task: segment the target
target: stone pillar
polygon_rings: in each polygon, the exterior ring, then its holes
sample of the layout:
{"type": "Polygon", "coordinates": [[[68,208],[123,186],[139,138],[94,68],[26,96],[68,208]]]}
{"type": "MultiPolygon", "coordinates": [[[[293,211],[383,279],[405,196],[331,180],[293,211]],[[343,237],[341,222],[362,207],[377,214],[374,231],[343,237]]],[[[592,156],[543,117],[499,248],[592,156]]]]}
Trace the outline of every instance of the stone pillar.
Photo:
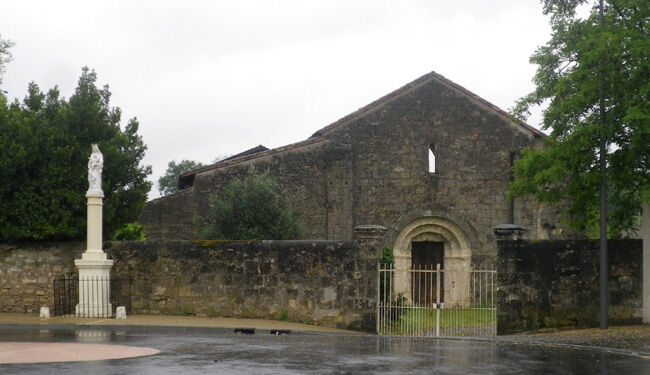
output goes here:
{"type": "Polygon", "coordinates": [[[361,225],[354,228],[354,239],[358,242],[360,247],[364,249],[364,257],[375,258],[378,262],[382,255],[382,250],[387,230],[386,228],[380,225],[361,225]]]}
{"type": "Polygon", "coordinates": [[[110,301],[110,270],[114,261],[108,259],[102,248],[103,242],[102,228],[103,224],[103,193],[101,189],[101,172],[103,164],[103,159],[96,145],[93,145],[93,151],[89,163],[89,189],[86,194],[87,200],[87,249],[82,255],[82,259],[76,259],[75,264],[79,270],[79,303],[76,307],[76,315],[82,317],[110,317],[112,313],[112,307],[110,301]]]}
{"type": "Polygon", "coordinates": [[[497,240],[498,241],[511,241],[524,239],[526,235],[527,230],[522,226],[514,224],[500,224],[492,228],[497,240]]]}
{"type": "Polygon", "coordinates": [[[354,240],[357,242],[360,253],[359,260],[357,263],[357,272],[363,272],[354,278],[359,282],[355,287],[357,295],[354,299],[362,303],[355,303],[356,314],[360,314],[362,322],[362,329],[370,331],[377,328],[377,317],[379,306],[377,299],[379,294],[379,280],[378,263],[381,257],[387,230],[385,227],[378,225],[361,225],[353,228],[354,240]]]}
{"type": "Polygon", "coordinates": [[[644,203],[643,206],[643,214],[641,232],[643,235],[643,286],[641,292],[643,295],[643,323],[650,324],[650,204],[644,203]]]}

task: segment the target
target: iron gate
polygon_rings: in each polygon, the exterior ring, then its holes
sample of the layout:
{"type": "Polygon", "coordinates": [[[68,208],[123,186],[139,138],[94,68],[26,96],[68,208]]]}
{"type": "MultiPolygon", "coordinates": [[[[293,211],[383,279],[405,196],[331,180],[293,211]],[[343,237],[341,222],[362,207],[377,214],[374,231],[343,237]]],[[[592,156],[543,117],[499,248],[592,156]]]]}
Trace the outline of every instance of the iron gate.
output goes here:
{"type": "MultiPolygon", "coordinates": [[[[85,286],[82,290],[86,298],[97,295],[101,301],[105,298],[110,301],[112,308],[110,312],[106,312],[105,317],[111,317],[115,316],[115,311],[118,306],[124,306],[127,314],[132,314],[132,308],[131,300],[132,290],[132,283],[130,279],[87,278],[81,281],[85,286]],[[109,294],[103,291],[110,290],[109,294]],[[110,284],[110,289],[106,288],[110,284]]],[[[77,306],[79,303],[79,274],[69,273],[56,278],[53,283],[54,293],[54,303],[53,316],[70,316],[81,317],[88,316],[88,311],[78,311],[77,306]]]]}
{"type": "Polygon", "coordinates": [[[441,269],[439,263],[436,267],[415,265],[410,269],[395,269],[394,264],[378,264],[378,280],[376,330],[379,335],[426,336],[496,336],[496,292],[495,287],[496,271],[487,269],[451,270],[441,269]]]}

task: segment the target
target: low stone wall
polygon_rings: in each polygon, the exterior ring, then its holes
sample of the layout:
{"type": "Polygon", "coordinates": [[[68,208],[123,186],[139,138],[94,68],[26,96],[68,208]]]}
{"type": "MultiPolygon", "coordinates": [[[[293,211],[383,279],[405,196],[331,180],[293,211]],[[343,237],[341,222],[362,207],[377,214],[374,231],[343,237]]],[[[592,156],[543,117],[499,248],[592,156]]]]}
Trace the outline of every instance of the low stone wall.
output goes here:
{"type": "MultiPolygon", "coordinates": [[[[147,314],[191,315],[279,319],[320,324],[337,327],[369,331],[374,330],[377,269],[380,249],[364,239],[346,242],[326,241],[240,241],[106,242],[103,248],[116,263],[111,272],[113,278],[129,278],[133,279],[132,304],[133,312],[147,314]]],[[[0,245],[0,312],[36,312],[41,305],[53,307],[53,279],[63,273],[75,271],[74,259],[80,258],[85,244],[81,243],[34,244],[0,245]]]]}
{"type": "Polygon", "coordinates": [[[80,257],[85,248],[85,243],[79,242],[40,242],[34,243],[0,244],[0,312],[37,312],[41,306],[48,306],[53,307],[53,280],[62,274],[74,271],[74,259],[80,257]]]}
{"type": "Polygon", "coordinates": [[[376,263],[378,258],[374,249],[363,248],[352,242],[316,241],[262,241],[258,242],[181,241],[177,242],[125,242],[112,244],[105,249],[116,261],[112,274],[118,277],[131,277],[134,281],[133,308],[135,313],[156,314],[183,314],[251,318],[285,319],[362,330],[373,330],[376,287],[376,263]]]}
{"type": "MultiPolygon", "coordinates": [[[[599,321],[599,241],[498,241],[498,334],[546,328],[563,327],[588,327],[597,326],[599,321]]],[[[642,240],[627,240],[613,241],[609,240],[608,247],[610,306],[608,318],[613,324],[640,323],[642,299],[641,291],[642,275],[642,240]]]]}

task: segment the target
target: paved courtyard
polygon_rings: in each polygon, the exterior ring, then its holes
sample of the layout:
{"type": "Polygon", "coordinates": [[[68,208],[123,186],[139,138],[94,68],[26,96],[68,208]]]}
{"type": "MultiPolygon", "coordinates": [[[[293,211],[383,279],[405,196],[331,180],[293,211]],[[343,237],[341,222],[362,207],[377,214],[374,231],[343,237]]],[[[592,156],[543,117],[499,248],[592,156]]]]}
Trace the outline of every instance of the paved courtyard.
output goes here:
{"type": "MultiPolygon", "coordinates": [[[[134,358],[56,363],[9,364],[0,366],[0,374],[40,374],[44,373],[93,374],[184,374],[205,373],[240,374],[449,374],[512,374],[533,373],[650,374],[650,360],[641,352],[632,350],[610,351],[576,346],[568,347],[558,340],[534,339],[534,335],[508,336],[493,340],[446,339],[387,337],[339,332],[301,332],[295,329],[284,335],[273,335],[270,330],[291,327],[293,323],[261,321],[254,334],[236,334],[233,327],[198,326],[189,324],[185,319],[199,323],[199,318],[165,317],[169,319],[179,319],[177,325],[115,325],[115,319],[89,326],[88,321],[56,324],[29,323],[0,325],[0,341],[15,343],[28,342],[109,345],[160,350],[157,354],[134,358]]],[[[255,321],[239,320],[235,323],[249,323],[241,326],[255,327],[255,321]]],[[[138,320],[128,317],[131,324],[138,320]]]]}

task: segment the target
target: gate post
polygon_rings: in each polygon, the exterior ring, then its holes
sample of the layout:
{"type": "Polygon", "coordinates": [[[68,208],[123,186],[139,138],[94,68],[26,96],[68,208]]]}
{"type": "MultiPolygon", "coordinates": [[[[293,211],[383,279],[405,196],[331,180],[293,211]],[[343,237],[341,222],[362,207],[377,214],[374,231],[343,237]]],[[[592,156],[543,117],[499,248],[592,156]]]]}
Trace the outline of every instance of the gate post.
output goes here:
{"type": "Polygon", "coordinates": [[[379,313],[379,277],[380,273],[378,264],[381,256],[387,229],[380,225],[361,225],[354,228],[354,237],[360,252],[360,258],[365,265],[366,276],[359,281],[363,284],[362,289],[366,291],[361,295],[369,302],[368,307],[372,308],[374,300],[374,308],[365,314],[369,314],[367,323],[367,329],[371,331],[373,326],[378,331],[379,313]]]}

